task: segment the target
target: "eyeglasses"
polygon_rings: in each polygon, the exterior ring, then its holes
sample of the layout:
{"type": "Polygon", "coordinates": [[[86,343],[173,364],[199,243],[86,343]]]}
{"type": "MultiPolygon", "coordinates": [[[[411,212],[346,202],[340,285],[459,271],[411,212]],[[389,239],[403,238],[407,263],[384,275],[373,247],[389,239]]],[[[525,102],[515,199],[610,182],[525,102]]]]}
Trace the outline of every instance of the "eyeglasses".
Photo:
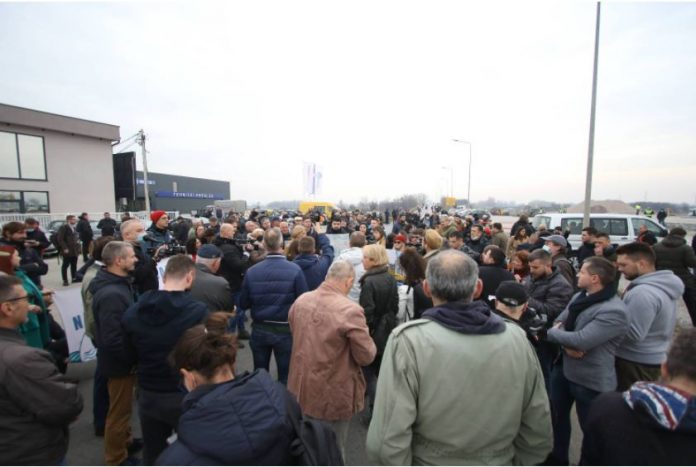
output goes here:
{"type": "Polygon", "coordinates": [[[25,299],[28,300],[30,295],[26,294],[24,296],[18,297],[11,299],[5,300],[6,303],[11,302],[25,300],[25,299]]]}

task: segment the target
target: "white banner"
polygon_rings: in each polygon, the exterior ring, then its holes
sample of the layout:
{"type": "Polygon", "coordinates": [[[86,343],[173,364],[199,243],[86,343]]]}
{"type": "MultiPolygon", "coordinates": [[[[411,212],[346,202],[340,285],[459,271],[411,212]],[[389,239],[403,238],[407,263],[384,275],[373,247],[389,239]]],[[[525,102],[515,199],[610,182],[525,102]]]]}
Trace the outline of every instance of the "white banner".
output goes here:
{"type": "Polygon", "coordinates": [[[322,169],[314,163],[303,162],[303,175],[304,193],[308,196],[316,196],[320,194],[322,190],[322,169]]]}
{"type": "Polygon", "coordinates": [[[331,244],[334,247],[335,257],[339,256],[342,251],[349,248],[349,234],[327,234],[331,244]]]}
{"type": "Polygon", "coordinates": [[[169,259],[169,257],[167,257],[160,260],[157,264],[157,269],[159,285],[159,290],[163,290],[164,288],[164,283],[163,281],[165,269],[169,259]]]}
{"type": "Polygon", "coordinates": [[[69,362],[86,362],[96,359],[96,350],[93,345],[91,339],[85,335],[83,309],[80,287],[73,287],[56,291],[54,295],[54,302],[53,307],[61,317],[68,344],[69,356],[69,362]]]}

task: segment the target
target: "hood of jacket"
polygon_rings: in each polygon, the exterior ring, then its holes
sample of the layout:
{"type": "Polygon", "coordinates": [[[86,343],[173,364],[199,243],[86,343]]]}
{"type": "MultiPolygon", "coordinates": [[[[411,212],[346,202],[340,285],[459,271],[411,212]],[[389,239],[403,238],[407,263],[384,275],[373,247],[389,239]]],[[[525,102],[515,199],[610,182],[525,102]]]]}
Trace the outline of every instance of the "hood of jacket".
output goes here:
{"type": "Polygon", "coordinates": [[[267,453],[288,443],[286,423],[286,400],[277,383],[263,370],[258,370],[251,373],[246,373],[231,381],[215,385],[199,387],[185,397],[183,404],[183,411],[178,428],[178,440],[198,455],[218,460],[222,465],[264,465],[267,453]]]}
{"type": "Polygon", "coordinates": [[[637,382],[629,390],[623,393],[624,400],[630,408],[645,415],[653,423],[666,430],[691,434],[696,434],[696,397],[672,387],[663,384],[646,382],[637,382]]]}
{"type": "Polygon", "coordinates": [[[361,277],[359,282],[362,285],[368,277],[381,274],[388,273],[388,266],[384,265],[386,266],[382,266],[374,267],[368,270],[366,270],[362,277],[361,277]]]}
{"type": "Polygon", "coordinates": [[[668,235],[662,240],[661,244],[668,248],[678,248],[686,245],[686,241],[683,237],[676,235],[668,235]]]}
{"type": "Polygon", "coordinates": [[[646,285],[657,288],[665,293],[670,299],[675,300],[683,295],[684,286],[683,282],[672,271],[666,270],[663,270],[643,275],[633,280],[629,286],[631,288],[641,285],[646,285]]]}
{"type": "Polygon", "coordinates": [[[109,272],[104,268],[101,268],[97,273],[94,279],[89,283],[89,292],[93,295],[102,288],[108,286],[124,286],[131,289],[132,279],[129,275],[125,277],[116,275],[109,272]]]}
{"type": "Polygon", "coordinates": [[[178,291],[174,292],[159,290],[151,290],[141,295],[136,305],[138,319],[150,326],[162,326],[172,321],[189,307],[197,307],[197,303],[191,297],[189,292],[185,291],[178,291]]]}
{"type": "Polygon", "coordinates": [[[424,312],[422,318],[434,321],[451,330],[465,334],[474,334],[481,335],[502,333],[505,329],[505,325],[503,319],[497,315],[491,312],[490,307],[484,302],[476,300],[470,303],[458,302],[451,302],[434,307],[424,312]]]}
{"type": "Polygon", "coordinates": [[[311,268],[316,265],[319,261],[319,257],[315,254],[301,254],[292,261],[299,266],[303,271],[311,268]]]}

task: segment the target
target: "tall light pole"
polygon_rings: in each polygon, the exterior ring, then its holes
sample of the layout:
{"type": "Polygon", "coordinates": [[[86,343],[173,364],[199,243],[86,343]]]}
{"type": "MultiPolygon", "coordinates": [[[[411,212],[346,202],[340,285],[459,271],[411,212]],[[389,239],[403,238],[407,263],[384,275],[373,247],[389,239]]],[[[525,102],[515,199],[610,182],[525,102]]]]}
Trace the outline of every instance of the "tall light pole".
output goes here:
{"type": "Polygon", "coordinates": [[[145,209],[149,214],[150,210],[149,189],[148,182],[147,155],[145,144],[146,136],[142,128],[139,132],[139,139],[138,141],[141,146],[142,151],[143,167],[143,189],[145,201],[145,209]]]}
{"type": "Polygon", "coordinates": [[[457,139],[452,139],[453,142],[467,144],[469,147],[469,168],[468,173],[467,196],[467,208],[471,210],[471,199],[470,195],[471,179],[472,152],[472,143],[468,141],[457,139]]]}
{"type": "Polygon", "coordinates": [[[597,2],[596,19],[595,43],[594,54],[594,63],[592,89],[591,112],[588,150],[587,169],[584,207],[583,226],[587,227],[590,226],[591,194],[592,182],[593,162],[595,127],[596,100],[597,84],[598,62],[599,43],[600,21],[600,9],[601,3],[597,2]]]}

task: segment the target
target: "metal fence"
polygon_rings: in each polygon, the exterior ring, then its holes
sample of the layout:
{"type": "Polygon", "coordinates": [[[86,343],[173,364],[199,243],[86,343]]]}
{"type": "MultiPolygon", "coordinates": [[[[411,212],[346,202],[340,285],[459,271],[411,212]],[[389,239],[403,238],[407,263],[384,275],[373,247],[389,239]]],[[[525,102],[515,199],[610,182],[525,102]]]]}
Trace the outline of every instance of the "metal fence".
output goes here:
{"type": "MultiPolygon", "coordinates": [[[[82,213],[29,213],[25,214],[16,213],[12,214],[0,214],[0,226],[13,221],[23,222],[28,218],[36,219],[44,230],[46,230],[51,221],[60,220],[65,220],[69,214],[78,215],[82,213]]],[[[130,212],[131,217],[139,219],[143,221],[149,221],[149,216],[147,212],[143,211],[137,212],[130,212]]],[[[99,220],[103,218],[104,212],[89,212],[88,215],[91,220],[99,220]]],[[[111,214],[112,218],[119,222],[124,212],[113,212],[111,214]]],[[[170,218],[173,218],[178,214],[169,212],[170,218]]]]}

